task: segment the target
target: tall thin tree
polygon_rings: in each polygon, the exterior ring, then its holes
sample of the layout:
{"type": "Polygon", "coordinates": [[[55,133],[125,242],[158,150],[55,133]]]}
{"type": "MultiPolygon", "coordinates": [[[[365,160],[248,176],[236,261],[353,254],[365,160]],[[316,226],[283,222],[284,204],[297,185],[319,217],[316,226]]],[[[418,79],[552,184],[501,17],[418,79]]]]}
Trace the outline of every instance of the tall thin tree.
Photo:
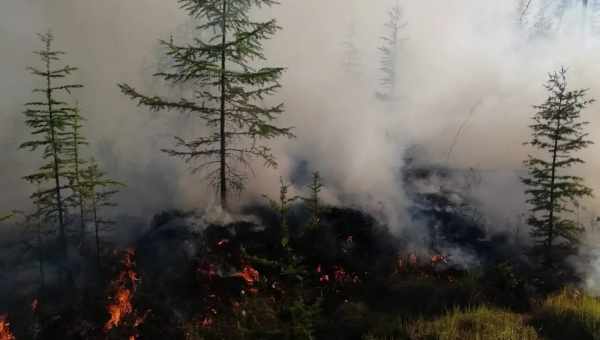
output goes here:
{"type": "Polygon", "coordinates": [[[81,147],[89,144],[81,132],[83,119],[80,113],[79,104],[77,103],[73,112],[70,118],[70,143],[65,146],[64,154],[66,155],[65,164],[68,169],[68,178],[72,194],[68,198],[68,205],[78,210],[79,238],[80,247],[83,247],[85,243],[85,217],[84,196],[81,178],[81,173],[86,163],[83,159],[81,153],[81,147]]]}
{"type": "Polygon", "coordinates": [[[402,9],[398,3],[389,11],[389,18],[385,25],[386,33],[382,38],[383,44],[379,49],[381,56],[381,64],[380,69],[383,74],[380,83],[381,87],[381,91],[377,93],[377,98],[384,100],[391,100],[396,96],[396,92],[398,76],[398,65],[399,51],[402,40],[401,35],[402,30],[406,28],[407,23],[403,21],[403,13],[402,9]]]}
{"type": "Polygon", "coordinates": [[[94,232],[97,262],[98,266],[101,269],[102,240],[100,234],[116,222],[106,217],[102,217],[101,213],[103,209],[116,206],[113,200],[113,196],[119,192],[118,188],[126,186],[124,184],[107,178],[105,173],[101,170],[97,162],[91,158],[87,167],[81,171],[81,192],[84,199],[88,202],[89,210],[89,214],[94,227],[94,232]]]}
{"type": "Polygon", "coordinates": [[[155,75],[172,84],[189,84],[195,88],[193,98],[170,99],[142,94],[127,84],[119,85],[124,94],[155,111],[162,110],[174,110],[193,114],[204,121],[209,131],[206,135],[190,139],[176,137],[176,148],[163,150],[170,155],[183,158],[187,162],[200,161],[194,170],[203,172],[208,180],[218,189],[222,209],[228,209],[228,195],[230,191],[241,191],[247,178],[246,174],[252,158],[264,161],[266,166],[274,168],[277,164],[270,147],[262,142],[282,136],[292,137],[291,129],[276,126],[274,121],[283,111],[283,104],[269,105],[262,100],[275,93],[280,87],[279,79],[284,69],[280,67],[270,67],[254,68],[251,63],[264,61],[262,41],[270,38],[280,29],[275,20],[260,22],[253,21],[248,13],[252,8],[278,4],[273,0],[180,0],[181,7],[191,16],[204,23],[198,26],[199,36],[192,44],[178,45],[172,41],[161,41],[173,63],[170,70],[155,75]],[[206,39],[200,38],[207,35],[211,36],[206,39]]]}
{"type": "Polygon", "coordinates": [[[528,223],[532,228],[531,234],[536,242],[534,253],[542,256],[544,264],[548,266],[554,265],[558,255],[564,255],[573,250],[577,243],[581,229],[571,217],[573,205],[581,199],[592,194],[592,190],[583,184],[583,178],[571,174],[568,169],[585,162],[574,154],[592,144],[584,130],[588,123],[581,120],[581,112],[592,103],[594,99],[588,99],[586,89],[569,90],[566,76],[567,72],[564,68],[551,74],[545,86],[549,94],[544,103],[535,107],[537,111],[530,126],[532,133],[530,141],[526,143],[539,151],[539,156],[530,156],[524,163],[530,174],[521,180],[527,186],[528,202],[531,207],[528,223]]]}
{"type": "Polygon", "coordinates": [[[30,72],[44,80],[44,87],[34,89],[32,92],[42,94],[41,99],[27,103],[27,108],[25,112],[26,124],[31,130],[33,140],[21,144],[20,148],[32,151],[42,149],[42,159],[46,162],[36,172],[23,178],[29,182],[43,185],[43,189],[33,193],[31,197],[40,210],[40,214],[46,222],[54,222],[58,224],[58,239],[64,262],[68,256],[68,248],[65,215],[66,215],[65,192],[68,188],[68,170],[65,163],[65,149],[70,143],[70,124],[76,110],[60,97],[61,93],[70,93],[74,89],[81,88],[83,85],[67,83],[66,78],[78,69],[70,66],[55,67],[54,64],[59,62],[64,52],[52,50],[52,43],[54,39],[51,33],[38,35],[44,45],[44,49],[33,52],[41,58],[44,68],[29,67],[30,72]]]}

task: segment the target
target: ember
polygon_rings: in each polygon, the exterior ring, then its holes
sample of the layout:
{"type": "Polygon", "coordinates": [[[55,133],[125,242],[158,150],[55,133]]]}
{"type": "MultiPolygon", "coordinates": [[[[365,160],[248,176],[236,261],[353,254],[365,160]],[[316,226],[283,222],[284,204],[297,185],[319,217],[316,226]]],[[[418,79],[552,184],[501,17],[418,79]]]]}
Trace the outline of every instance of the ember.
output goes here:
{"type": "Polygon", "coordinates": [[[245,280],[248,285],[252,285],[258,281],[259,281],[259,272],[253,268],[247,265],[243,268],[242,272],[241,272],[236,275],[241,277],[245,280]]]}
{"type": "Polygon", "coordinates": [[[214,320],[210,317],[205,317],[201,322],[201,326],[204,328],[209,328],[214,324],[214,320]]]}
{"type": "Polygon", "coordinates": [[[7,320],[7,316],[5,315],[0,315],[0,340],[14,340],[16,339],[12,333],[11,332],[9,327],[10,325],[7,320]]]}
{"type": "Polygon", "coordinates": [[[447,264],[448,262],[448,257],[443,255],[433,255],[431,259],[431,263],[432,265],[441,264],[439,263],[447,264]]]}

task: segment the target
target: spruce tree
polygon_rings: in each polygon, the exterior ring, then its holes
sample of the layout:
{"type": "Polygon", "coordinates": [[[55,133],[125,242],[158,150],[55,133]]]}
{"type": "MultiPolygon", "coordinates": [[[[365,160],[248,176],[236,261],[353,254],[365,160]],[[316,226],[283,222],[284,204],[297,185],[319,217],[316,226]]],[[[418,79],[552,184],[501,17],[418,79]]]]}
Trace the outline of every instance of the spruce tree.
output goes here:
{"type": "Polygon", "coordinates": [[[96,256],[99,269],[101,265],[102,242],[101,237],[101,233],[115,224],[115,221],[101,216],[101,211],[106,208],[115,207],[116,205],[113,201],[113,196],[119,192],[118,188],[126,186],[124,184],[107,178],[105,173],[100,168],[97,162],[91,158],[88,165],[81,173],[81,191],[83,199],[88,203],[89,211],[94,227],[94,231],[96,250],[96,256]]]}
{"type": "Polygon", "coordinates": [[[592,190],[583,184],[583,178],[569,174],[569,169],[576,165],[585,163],[582,159],[575,156],[576,152],[589,146],[592,142],[587,139],[588,135],[583,129],[588,123],[581,120],[580,112],[594,101],[587,98],[587,89],[569,90],[566,77],[567,72],[564,68],[549,75],[549,79],[545,85],[549,95],[544,103],[534,107],[537,111],[530,126],[532,133],[530,141],[526,143],[539,151],[539,156],[530,156],[524,163],[530,174],[521,180],[527,187],[528,202],[531,207],[528,223],[532,228],[531,234],[535,241],[534,253],[542,256],[545,265],[551,267],[559,256],[564,256],[574,250],[582,230],[572,218],[571,214],[573,205],[583,198],[592,195],[592,190]]]}
{"type": "Polygon", "coordinates": [[[384,73],[380,83],[381,85],[381,91],[377,93],[377,97],[382,100],[392,100],[396,94],[398,71],[397,67],[399,50],[401,41],[401,31],[408,25],[403,20],[403,16],[402,9],[398,3],[389,11],[389,20],[385,25],[386,31],[387,29],[386,35],[382,36],[383,44],[379,49],[381,56],[381,65],[380,70],[384,73]]]}
{"type": "Polygon", "coordinates": [[[262,41],[270,38],[280,29],[275,20],[264,22],[253,21],[248,14],[253,7],[271,6],[278,2],[272,0],[180,0],[181,7],[197,20],[203,23],[198,25],[199,35],[192,43],[179,45],[172,41],[161,41],[172,61],[170,70],[158,73],[156,76],[173,85],[189,84],[195,88],[193,98],[170,99],[162,97],[144,95],[125,83],[119,85],[124,94],[155,111],[164,110],[174,110],[192,114],[204,121],[209,132],[205,135],[190,139],[176,137],[176,148],[163,150],[171,156],[182,157],[186,162],[199,161],[194,171],[202,171],[211,184],[217,188],[222,209],[227,209],[229,191],[242,191],[246,180],[251,158],[262,160],[267,167],[275,167],[277,164],[270,147],[262,142],[282,136],[292,137],[291,129],[276,126],[274,121],[283,111],[283,104],[270,106],[263,102],[266,97],[275,93],[280,88],[279,79],[285,69],[278,67],[255,68],[251,64],[266,60],[262,50],[262,41]]]}
{"type": "Polygon", "coordinates": [[[26,124],[31,130],[33,140],[21,144],[20,148],[32,151],[41,149],[44,163],[38,170],[23,178],[33,184],[40,184],[43,188],[30,195],[35,205],[39,207],[38,215],[46,222],[58,224],[58,239],[63,258],[66,262],[68,254],[67,234],[65,217],[66,215],[65,192],[68,188],[68,182],[69,174],[65,152],[70,144],[70,125],[76,110],[60,97],[65,93],[70,94],[73,89],[81,88],[82,85],[69,83],[66,79],[78,68],[67,66],[58,67],[54,66],[65,52],[52,50],[53,35],[49,33],[38,35],[44,45],[44,49],[33,52],[41,58],[43,64],[42,68],[29,67],[32,74],[43,79],[44,87],[34,89],[33,92],[41,95],[40,99],[26,104],[27,109],[24,113],[26,117],[26,124]]]}

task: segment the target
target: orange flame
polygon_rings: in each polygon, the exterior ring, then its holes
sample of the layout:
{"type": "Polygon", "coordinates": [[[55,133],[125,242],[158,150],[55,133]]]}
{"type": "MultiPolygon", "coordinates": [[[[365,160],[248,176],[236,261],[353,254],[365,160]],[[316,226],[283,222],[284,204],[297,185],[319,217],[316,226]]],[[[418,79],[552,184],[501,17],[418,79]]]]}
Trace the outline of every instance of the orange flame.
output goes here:
{"type": "MultiPolygon", "coordinates": [[[[124,318],[132,314],[133,312],[133,306],[131,301],[137,286],[137,281],[139,280],[135,271],[135,264],[134,257],[136,252],[132,249],[127,249],[124,257],[122,261],[123,269],[118,276],[116,280],[111,283],[114,291],[114,295],[107,307],[110,318],[105,325],[105,331],[109,331],[115,327],[117,327],[123,322],[124,318]]],[[[134,335],[132,339],[136,339],[134,335]]]]}
{"type": "Polygon", "coordinates": [[[9,327],[10,325],[7,320],[7,316],[5,315],[0,315],[0,340],[14,340],[16,339],[12,333],[11,332],[9,327]]]}
{"type": "Polygon", "coordinates": [[[252,285],[258,281],[259,281],[260,277],[259,272],[250,266],[246,265],[241,272],[237,274],[239,276],[245,280],[247,284],[251,286],[252,285]]]}

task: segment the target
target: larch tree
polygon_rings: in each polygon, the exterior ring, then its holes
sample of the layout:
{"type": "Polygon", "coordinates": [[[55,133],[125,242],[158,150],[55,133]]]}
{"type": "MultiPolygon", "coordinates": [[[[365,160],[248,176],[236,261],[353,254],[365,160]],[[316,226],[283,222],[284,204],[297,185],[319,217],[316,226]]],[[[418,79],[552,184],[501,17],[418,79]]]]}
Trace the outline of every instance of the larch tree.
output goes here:
{"type": "Polygon", "coordinates": [[[194,167],[194,171],[201,171],[218,192],[221,206],[226,211],[228,207],[228,196],[231,191],[242,191],[246,182],[251,159],[263,160],[267,167],[276,167],[277,163],[271,149],[265,142],[278,137],[292,137],[291,128],[275,126],[275,121],[283,111],[283,104],[269,105],[263,99],[273,94],[281,87],[279,80],[284,70],[280,67],[255,67],[251,64],[265,61],[262,42],[270,38],[280,29],[275,20],[260,22],[253,21],[248,13],[254,8],[278,4],[273,0],[180,0],[181,7],[202,24],[198,25],[199,36],[192,43],[179,45],[172,41],[161,41],[172,61],[170,69],[156,74],[156,76],[173,85],[188,84],[194,88],[194,96],[190,98],[169,99],[164,97],[144,95],[127,84],[119,84],[123,93],[142,105],[154,110],[173,110],[192,114],[204,121],[208,131],[205,135],[187,139],[176,137],[176,148],[163,150],[169,155],[182,158],[187,162],[198,162],[194,167]]]}
{"type": "Polygon", "coordinates": [[[54,66],[65,52],[52,50],[53,34],[48,33],[39,35],[45,49],[33,52],[41,58],[43,64],[42,68],[29,67],[30,72],[44,81],[44,86],[33,90],[35,94],[40,94],[41,99],[26,103],[26,123],[34,139],[21,144],[20,148],[32,151],[41,150],[44,163],[36,172],[23,178],[33,184],[40,185],[42,189],[34,192],[31,197],[38,209],[37,213],[47,223],[56,223],[58,227],[58,238],[63,260],[67,261],[68,253],[66,222],[66,192],[69,188],[69,171],[65,152],[71,142],[71,123],[76,110],[60,97],[83,85],[69,83],[67,79],[77,68],[68,65],[58,67],[54,66]]]}
{"type": "Polygon", "coordinates": [[[381,57],[381,64],[380,69],[383,74],[380,82],[381,90],[377,94],[378,98],[385,101],[393,100],[396,95],[397,82],[398,78],[398,65],[399,51],[402,40],[401,35],[402,30],[408,25],[403,20],[403,14],[402,9],[398,3],[389,12],[389,20],[385,23],[386,34],[381,37],[383,44],[379,49],[381,57]]]}
{"type": "Polygon", "coordinates": [[[101,268],[101,264],[102,244],[101,233],[115,224],[113,220],[102,216],[102,210],[108,208],[117,206],[113,200],[113,196],[119,192],[118,188],[126,186],[124,184],[107,178],[106,174],[101,170],[97,162],[92,158],[85,169],[82,169],[81,176],[81,191],[83,199],[86,201],[94,228],[94,232],[96,251],[97,263],[99,268],[101,268]]]}
{"type": "Polygon", "coordinates": [[[538,150],[538,156],[530,156],[524,163],[528,170],[529,175],[521,180],[527,187],[528,202],[531,207],[528,222],[532,229],[531,234],[536,243],[534,247],[534,253],[542,257],[544,265],[552,268],[559,255],[564,256],[574,250],[582,230],[572,218],[573,207],[579,200],[592,195],[592,190],[584,184],[582,178],[571,174],[570,168],[585,162],[574,154],[592,144],[584,130],[588,123],[581,120],[581,112],[594,101],[587,98],[587,89],[569,90],[566,77],[567,71],[563,68],[549,75],[549,79],[545,85],[549,95],[544,103],[535,107],[537,111],[530,126],[532,133],[531,140],[527,144],[538,150]]]}
{"type": "Polygon", "coordinates": [[[89,144],[81,132],[83,119],[80,113],[79,105],[77,104],[73,112],[69,126],[70,130],[70,143],[65,146],[64,151],[66,157],[65,162],[68,169],[68,175],[69,185],[71,189],[71,194],[68,198],[68,205],[76,209],[78,213],[79,235],[80,248],[85,244],[85,207],[84,196],[81,177],[81,173],[86,163],[83,159],[81,153],[81,147],[89,144]]]}

